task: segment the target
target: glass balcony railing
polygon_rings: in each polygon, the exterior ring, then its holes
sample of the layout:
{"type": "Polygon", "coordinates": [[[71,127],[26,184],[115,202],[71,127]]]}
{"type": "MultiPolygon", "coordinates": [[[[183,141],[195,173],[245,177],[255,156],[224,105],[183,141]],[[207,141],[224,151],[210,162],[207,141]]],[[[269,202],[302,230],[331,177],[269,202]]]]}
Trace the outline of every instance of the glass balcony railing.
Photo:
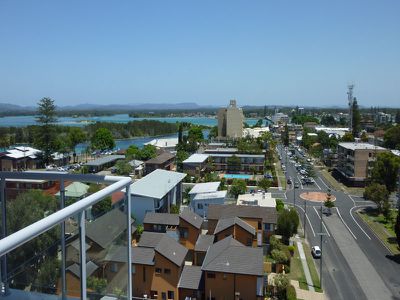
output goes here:
{"type": "Polygon", "coordinates": [[[65,173],[47,172],[0,172],[0,201],[1,205],[0,218],[1,222],[0,259],[0,299],[132,299],[132,272],[130,252],[132,237],[136,232],[132,221],[129,188],[132,180],[128,177],[85,175],[74,175],[65,173]],[[30,180],[51,180],[59,185],[52,190],[24,190],[11,193],[6,188],[8,179],[25,183],[30,180]],[[84,197],[79,197],[86,186],[89,187],[84,197]],[[79,196],[74,200],[73,191],[79,196]],[[79,183],[69,189],[72,183],[79,183]]]}

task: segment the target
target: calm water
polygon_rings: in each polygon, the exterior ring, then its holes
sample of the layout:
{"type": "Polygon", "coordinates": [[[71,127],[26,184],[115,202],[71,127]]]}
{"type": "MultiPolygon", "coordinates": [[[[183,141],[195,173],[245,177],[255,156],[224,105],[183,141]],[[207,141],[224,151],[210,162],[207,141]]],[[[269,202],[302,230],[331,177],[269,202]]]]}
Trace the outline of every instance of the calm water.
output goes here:
{"type": "MultiPolygon", "coordinates": [[[[171,118],[173,117],[157,118],[132,118],[127,114],[117,114],[110,116],[84,117],[75,118],[71,117],[62,117],[58,118],[58,124],[68,126],[83,126],[90,122],[104,122],[123,123],[127,123],[130,121],[135,121],[147,119],[148,120],[164,121],[169,123],[184,122],[192,123],[198,125],[214,126],[217,125],[217,119],[213,118],[203,117],[179,117],[171,118]]],[[[17,127],[22,127],[37,124],[34,116],[10,116],[8,117],[0,117],[0,127],[6,127],[10,126],[17,127]]],[[[246,122],[250,125],[254,125],[257,121],[257,119],[246,119],[246,122]]]]}
{"type": "MultiPolygon", "coordinates": [[[[83,126],[87,124],[87,121],[102,122],[127,123],[130,121],[141,120],[145,119],[171,123],[182,122],[186,122],[198,125],[213,126],[217,125],[217,119],[205,117],[197,117],[155,118],[130,118],[128,114],[119,114],[111,116],[87,117],[74,118],[70,117],[62,117],[58,118],[58,124],[68,126],[83,126]]],[[[0,117],[0,127],[7,127],[11,126],[16,127],[22,127],[37,124],[35,120],[35,116],[16,116],[12,117],[0,117]]],[[[116,149],[126,149],[131,145],[135,145],[142,148],[144,144],[156,138],[170,138],[177,137],[177,133],[158,137],[140,137],[122,140],[116,140],[116,149]]],[[[87,143],[82,143],[77,146],[77,153],[81,153],[84,152],[88,145],[87,143]]],[[[250,125],[254,125],[258,119],[246,119],[246,122],[250,125]]],[[[204,138],[208,137],[209,130],[203,130],[204,138]]]]}

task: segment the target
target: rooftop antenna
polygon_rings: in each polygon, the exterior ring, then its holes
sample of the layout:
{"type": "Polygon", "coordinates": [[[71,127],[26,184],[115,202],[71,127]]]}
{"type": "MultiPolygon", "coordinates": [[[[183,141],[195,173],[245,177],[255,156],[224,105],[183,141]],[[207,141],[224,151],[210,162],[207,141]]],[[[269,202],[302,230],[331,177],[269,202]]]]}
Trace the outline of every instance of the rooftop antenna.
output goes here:
{"type": "Polygon", "coordinates": [[[354,99],[353,94],[354,84],[349,84],[348,87],[348,91],[347,93],[348,97],[349,113],[349,130],[352,131],[353,123],[353,107],[354,99]]]}

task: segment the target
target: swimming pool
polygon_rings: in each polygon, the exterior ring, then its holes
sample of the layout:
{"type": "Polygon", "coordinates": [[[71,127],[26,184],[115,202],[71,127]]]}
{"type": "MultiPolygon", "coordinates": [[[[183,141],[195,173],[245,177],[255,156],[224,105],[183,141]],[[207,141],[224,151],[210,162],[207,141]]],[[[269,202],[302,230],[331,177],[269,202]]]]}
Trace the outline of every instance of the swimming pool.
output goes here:
{"type": "Polygon", "coordinates": [[[224,178],[229,179],[250,179],[252,176],[253,175],[241,174],[224,174],[224,178]]]}

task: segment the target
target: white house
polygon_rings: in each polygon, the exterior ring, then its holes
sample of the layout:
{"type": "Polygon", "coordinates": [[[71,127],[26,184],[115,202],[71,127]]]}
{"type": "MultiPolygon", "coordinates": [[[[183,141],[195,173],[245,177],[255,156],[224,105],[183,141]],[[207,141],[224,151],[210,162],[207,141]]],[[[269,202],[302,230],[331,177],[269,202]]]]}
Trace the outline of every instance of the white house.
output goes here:
{"type": "Polygon", "coordinates": [[[195,185],[189,193],[190,199],[191,199],[190,206],[195,213],[203,217],[207,217],[208,209],[208,205],[213,204],[224,204],[227,193],[227,191],[218,191],[219,185],[220,187],[220,182],[209,182],[205,183],[199,183],[195,185]]]}
{"type": "Polygon", "coordinates": [[[130,188],[132,207],[132,213],[135,217],[137,223],[142,223],[145,215],[148,212],[168,212],[168,208],[172,205],[180,205],[182,198],[182,181],[187,174],[177,172],[169,171],[161,169],[157,169],[146,176],[133,183],[130,188]]]}

